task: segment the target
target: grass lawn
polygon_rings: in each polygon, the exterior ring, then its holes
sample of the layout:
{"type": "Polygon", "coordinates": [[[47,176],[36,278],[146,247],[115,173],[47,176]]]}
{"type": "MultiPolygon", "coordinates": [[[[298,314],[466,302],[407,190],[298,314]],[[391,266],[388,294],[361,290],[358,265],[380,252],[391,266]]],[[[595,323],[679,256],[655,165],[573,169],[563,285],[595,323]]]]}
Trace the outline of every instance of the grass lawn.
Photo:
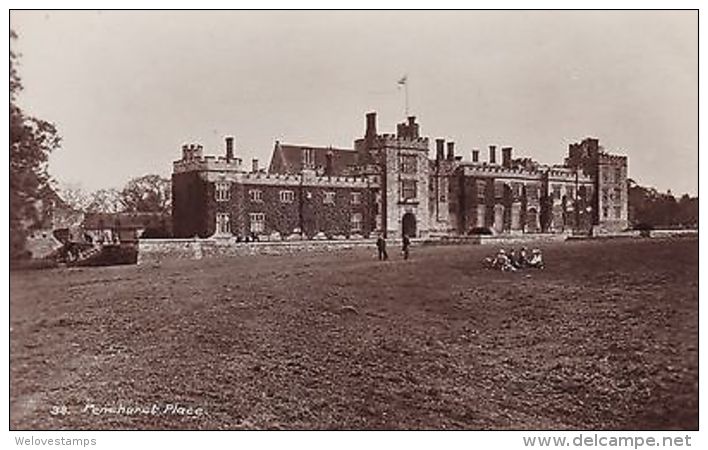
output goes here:
{"type": "Polygon", "coordinates": [[[390,247],[390,262],[378,262],[370,251],[166,262],[158,265],[11,272],[10,327],[10,425],[12,429],[698,429],[698,242],[696,238],[551,243],[543,247],[547,270],[512,273],[485,271],[479,260],[496,249],[484,246],[414,247],[409,262],[390,247]],[[106,407],[158,407],[158,413],[112,413],[106,407]],[[164,411],[177,404],[188,410],[164,411]]]}

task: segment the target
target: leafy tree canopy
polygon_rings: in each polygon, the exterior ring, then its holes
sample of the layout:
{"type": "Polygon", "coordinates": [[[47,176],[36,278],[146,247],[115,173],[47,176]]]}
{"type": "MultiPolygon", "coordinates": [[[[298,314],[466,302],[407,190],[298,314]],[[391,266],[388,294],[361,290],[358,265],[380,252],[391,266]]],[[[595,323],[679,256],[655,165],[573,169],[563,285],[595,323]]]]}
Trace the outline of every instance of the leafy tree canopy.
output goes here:
{"type": "Polygon", "coordinates": [[[28,230],[37,225],[41,218],[43,208],[57,196],[50,184],[50,178],[47,172],[47,162],[49,154],[60,146],[61,139],[52,123],[27,115],[17,103],[17,97],[23,86],[17,69],[18,55],[11,45],[16,42],[17,36],[14,32],[10,31],[11,48],[10,53],[10,191],[10,231],[11,235],[10,256],[14,259],[27,256],[25,246],[28,230]]]}

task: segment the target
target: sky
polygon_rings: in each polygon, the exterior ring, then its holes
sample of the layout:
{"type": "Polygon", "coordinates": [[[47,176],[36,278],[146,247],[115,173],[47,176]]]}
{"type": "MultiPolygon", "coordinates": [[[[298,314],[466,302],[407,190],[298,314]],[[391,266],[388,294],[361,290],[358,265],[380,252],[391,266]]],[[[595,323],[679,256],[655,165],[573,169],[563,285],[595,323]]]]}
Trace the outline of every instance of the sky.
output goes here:
{"type": "Polygon", "coordinates": [[[225,135],[235,135],[236,154],[249,165],[252,158],[267,166],[276,139],[288,143],[350,148],[364,132],[366,112],[377,111],[379,132],[392,132],[405,115],[404,91],[396,82],[407,74],[410,115],[418,116],[422,135],[456,141],[457,152],[469,161],[472,148],[479,148],[485,156],[488,145],[513,146],[515,156],[529,156],[545,164],[562,163],[569,144],[590,136],[598,138],[607,151],[628,155],[629,176],[641,184],[677,194],[698,194],[698,87],[697,11],[390,11],[386,12],[264,11],[12,11],[11,27],[19,36],[12,48],[21,54],[19,70],[25,88],[17,101],[28,114],[56,123],[64,143],[50,156],[49,173],[60,183],[79,184],[88,190],[123,186],[130,178],[154,172],[168,177],[184,143],[201,143],[207,154],[223,155],[225,135]]]}

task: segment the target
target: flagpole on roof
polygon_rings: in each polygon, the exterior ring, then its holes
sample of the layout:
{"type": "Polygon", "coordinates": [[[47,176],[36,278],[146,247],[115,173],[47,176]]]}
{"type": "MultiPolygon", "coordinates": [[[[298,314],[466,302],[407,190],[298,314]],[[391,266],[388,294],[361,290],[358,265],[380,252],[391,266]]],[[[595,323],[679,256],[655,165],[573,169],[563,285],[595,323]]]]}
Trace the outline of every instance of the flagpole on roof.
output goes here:
{"type": "Polygon", "coordinates": [[[407,79],[406,77],[405,88],[405,116],[408,117],[409,115],[409,103],[408,88],[408,84],[407,79]]]}
{"type": "Polygon", "coordinates": [[[404,87],[405,103],[405,117],[408,117],[409,113],[409,104],[408,89],[408,85],[407,74],[400,79],[399,79],[398,83],[397,83],[399,87],[402,86],[404,87]]]}

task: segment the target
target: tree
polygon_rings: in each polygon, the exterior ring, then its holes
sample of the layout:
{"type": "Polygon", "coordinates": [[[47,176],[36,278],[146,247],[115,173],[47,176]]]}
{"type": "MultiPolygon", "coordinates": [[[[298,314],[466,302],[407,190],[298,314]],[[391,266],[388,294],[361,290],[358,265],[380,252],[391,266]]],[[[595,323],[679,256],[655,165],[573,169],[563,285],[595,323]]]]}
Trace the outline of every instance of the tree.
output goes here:
{"type": "Polygon", "coordinates": [[[104,213],[117,213],[123,211],[123,205],[121,192],[114,188],[109,188],[107,189],[100,189],[94,192],[89,195],[89,202],[86,208],[87,212],[104,213]]]}
{"type": "Polygon", "coordinates": [[[641,186],[632,180],[628,180],[630,222],[635,226],[640,225],[647,225],[653,227],[696,227],[698,222],[698,198],[683,195],[679,201],[669,191],[661,193],[655,189],[641,186]]]}
{"type": "Polygon", "coordinates": [[[59,195],[67,206],[76,211],[86,211],[90,201],[90,194],[86,193],[79,183],[61,183],[57,189],[59,195]]]}
{"type": "Polygon", "coordinates": [[[679,220],[681,224],[697,229],[699,217],[699,206],[697,197],[691,197],[687,194],[684,194],[678,202],[679,216],[679,220]]]}
{"type": "Polygon", "coordinates": [[[121,199],[125,212],[152,212],[169,213],[171,208],[171,181],[156,175],[146,175],[130,180],[121,192],[121,199]]]}
{"type": "Polygon", "coordinates": [[[87,213],[115,213],[122,212],[123,206],[121,192],[114,188],[99,189],[92,192],[85,192],[79,183],[65,183],[59,186],[59,193],[64,202],[73,210],[87,213]]]}
{"type": "MultiPolygon", "coordinates": [[[[11,47],[10,54],[10,196],[10,253],[11,259],[27,256],[25,245],[28,230],[37,225],[41,217],[42,200],[46,205],[54,192],[49,183],[50,178],[47,172],[47,162],[49,153],[59,147],[61,140],[54,125],[49,122],[26,115],[16,102],[18,94],[23,88],[17,68],[18,55],[11,47]]],[[[10,30],[11,45],[18,36],[10,30]]]]}

